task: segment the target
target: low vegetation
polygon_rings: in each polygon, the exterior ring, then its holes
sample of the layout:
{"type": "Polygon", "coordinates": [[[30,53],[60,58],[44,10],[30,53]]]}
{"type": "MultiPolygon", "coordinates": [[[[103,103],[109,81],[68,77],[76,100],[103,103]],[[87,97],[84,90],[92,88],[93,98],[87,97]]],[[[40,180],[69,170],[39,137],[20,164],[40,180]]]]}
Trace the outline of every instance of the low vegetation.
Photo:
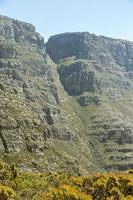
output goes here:
{"type": "Polygon", "coordinates": [[[133,200],[133,171],[131,170],[127,173],[113,173],[95,174],[91,174],[85,177],[83,176],[74,176],[67,172],[67,173],[63,172],[53,173],[47,172],[49,173],[29,172],[22,172],[16,168],[15,164],[8,165],[0,161],[0,200],[22,200],[20,199],[27,200],[133,200]]]}

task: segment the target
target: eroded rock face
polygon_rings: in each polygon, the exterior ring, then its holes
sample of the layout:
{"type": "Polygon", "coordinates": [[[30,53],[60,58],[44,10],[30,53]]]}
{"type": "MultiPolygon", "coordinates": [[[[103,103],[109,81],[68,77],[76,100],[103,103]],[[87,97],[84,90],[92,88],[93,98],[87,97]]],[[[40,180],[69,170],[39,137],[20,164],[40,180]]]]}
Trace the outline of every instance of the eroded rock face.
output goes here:
{"type": "Polygon", "coordinates": [[[44,41],[43,37],[42,37],[36,32],[35,31],[35,27],[32,25],[28,23],[22,22],[20,24],[20,21],[8,18],[9,17],[0,16],[0,42],[4,42],[4,41],[8,43],[8,46],[11,43],[18,42],[23,44],[27,44],[28,43],[33,46],[40,47],[38,48],[43,48],[44,46],[44,41]]]}
{"type": "Polygon", "coordinates": [[[112,39],[87,33],[69,33],[52,36],[45,45],[44,40],[35,30],[33,25],[15,20],[6,17],[0,16],[0,153],[1,157],[11,160],[15,159],[19,166],[25,166],[26,169],[53,171],[58,170],[71,170],[75,173],[85,173],[89,170],[126,170],[133,166],[133,120],[133,108],[132,101],[133,97],[132,93],[133,87],[133,43],[126,41],[112,39]],[[53,62],[50,58],[51,57],[56,63],[53,62]]]}
{"type": "Polygon", "coordinates": [[[82,106],[87,106],[92,104],[97,105],[95,106],[101,105],[101,101],[99,97],[95,95],[93,96],[85,95],[81,95],[78,100],[79,104],[82,106]]]}
{"type": "Polygon", "coordinates": [[[71,95],[80,95],[84,92],[93,92],[104,93],[108,95],[116,90],[119,94],[123,91],[128,90],[132,90],[133,86],[131,79],[132,79],[132,75],[133,61],[132,62],[133,52],[132,54],[133,43],[126,41],[107,38],[102,36],[98,36],[86,32],[82,33],[69,33],[57,35],[51,37],[46,45],[46,49],[52,59],[58,63],[58,69],[61,81],[64,86],[65,90],[71,95]]]}
{"type": "Polygon", "coordinates": [[[60,97],[61,98],[59,91],[61,86],[56,69],[56,65],[45,52],[44,43],[44,39],[35,31],[35,27],[30,24],[11,19],[6,17],[0,16],[0,155],[4,156],[6,152],[6,157],[13,157],[17,156],[18,160],[15,161],[19,164],[23,164],[31,168],[34,168],[33,164],[30,160],[34,159],[41,167],[41,170],[60,170],[61,163],[64,163],[64,170],[68,159],[71,163],[75,163],[75,156],[70,153],[72,148],[71,143],[75,144],[76,142],[81,143],[76,138],[74,142],[74,131],[69,126],[66,114],[61,105],[60,97]],[[70,151],[68,154],[64,147],[64,143],[70,151]],[[57,140],[61,147],[58,150],[57,140]],[[55,155],[56,158],[53,165],[53,159],[55,155]],[[26,158],[22,161],[23,156],[26,158]],[[34,158],[32,157],[34,153],[34,158]]]}
{"type": "Polygon", "coordinates": [[[68,94],[74,97],[76,101],[80,104],[81,108],[77,110],[77,115],[79,115],[83,121],[84,127],[86,127],[86,140],[88,140],[88,145],[92,146],[92,151],[96,158],[106,170],[126,170],[133,166],[133,152],[132,141],[133,137],[132,116],[132,102],[133,94],[132,96],[133,86],[132,76],[133,64],[133,43],[128,41],[113,39],[84,32],[85,33],[66,33],[50,37],[46,45],[46,49],[50,56],[57,64],[61,82],[68,94]]]}
{"type": "Polygon", "coordinates": [[[120,40],[113,39],[102,36],[97,36],[93,34],[87,32],[79,33],[66,33],[50,37],[50,38],[46,46],[47,47],[47,51],[50,55],[53,60],[57,61],[64,58],[74,56],[78,59],[82,59],[95,60],[102,64],[106,65],[110,65],[114,62],[119,65],[124,66],[126,66],[127,71],[128,70],[132,70],[133,66],[133,61],[132,57],[133,51],[133,43],[128,41],[120,40]]]}
{"type": "Polygon", "coordinates": [[[5,43],[1,43],[0,46],[0,58],[15,58],[16,56],[16,51],[15,47],[12,46],[14,45],[9,45],[5,43]]]}
{"type": "Polygon", "coordinates": [[[62,66],[59,68],[59,72],[61,79],[62,84],[63,84],[66,91],[71,95],[79,95],[86,91],[94,92],[96,90],[95,83],[96,83],[95,76],[95,71],[88,66],[88,63],[80,61],[77,61],[68,66],[62,66]]]}

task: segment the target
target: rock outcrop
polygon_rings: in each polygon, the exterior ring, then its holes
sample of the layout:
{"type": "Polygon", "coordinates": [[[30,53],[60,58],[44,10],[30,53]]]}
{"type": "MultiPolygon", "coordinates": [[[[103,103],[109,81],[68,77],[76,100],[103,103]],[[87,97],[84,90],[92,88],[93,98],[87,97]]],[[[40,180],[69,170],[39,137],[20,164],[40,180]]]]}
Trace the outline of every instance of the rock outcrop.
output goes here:
{"type": "Polygon", "coordinates": [[[60,68],[58,69],[62,83],[70,95],[79,95],[86,91],[91,92],[99,92],[108,94],[114,91],[116,87],[117,93],[121,93],[121,91],[129,90],[133,88],[132,79],[133,62],[132,58],[133,52],[132,53],[133,43],[126,41],[107,38],[102,36],[97,36],[92,34],[86,33],[68,33],[55,36],[52,36],[49,40],[46,46],[47,47],[47,51],[53,60],[57,62],[60,68]]]}

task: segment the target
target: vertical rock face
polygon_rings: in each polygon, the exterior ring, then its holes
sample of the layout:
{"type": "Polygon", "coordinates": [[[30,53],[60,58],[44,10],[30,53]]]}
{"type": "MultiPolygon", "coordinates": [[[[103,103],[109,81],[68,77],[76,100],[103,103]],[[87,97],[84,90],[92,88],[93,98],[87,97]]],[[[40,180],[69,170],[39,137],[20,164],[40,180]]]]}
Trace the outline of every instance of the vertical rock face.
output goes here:
{"type": "Polygon", "coordinates": [[[14,42],[20,43],[23,44],[29,44],[33,46],[40,47],[38,48],[43,48],[44,46],[44,41],[43,37],[42,37],[36,32],[35,31],[35,27],[33,25],[23,22],[20,23],[20,21],[11,19],[7,17],[1,16],[0,17],[0,41],[3,42],[7,42],[8,45],[14,42]]]}
{"type": "Polygon", "coordinates": [[[108,38],[103,36],[99,36],[85,32],[83,33],[66,33],[50,37],[46,45],[47,52],[50,56],[57,64],[58,71],[60,78],[65,90],[80,104],[80,109],[77,109],[77,113],[83,121],[85,129],[85,137],[96,159],[105,169],[109,170],[113,169],[118,170],[125,170],[133,167],[133,136],[132,115],[133,81],[132,77],[133,65],[133,43],[128,41],[108,38]]]}
{"type": "Polygon", "coordinates": [[[59,73],[61,78],[62,83],[64,83],[65,90],[66,89],[69,93],[71,95],[77,95],[81,94],[86,91],[88,91],[92,92],[96,90],[95,85],[95,72],[91,69],[91,65],[89,69],[88,67],[88,63],[80,61],[76,61],[78,62],[73,63],[68,67],[62,68],[62,67],[59,69],[59,73]]]}
{"type": "Polygon", "coordinates": [[[128,70],[132,70],[133,66],[133,57],[132,59],[133,51],[133,43],[128,41],[120,40],[113,39],[102,36],[97,37],[96,35],[88,33],[89,32],[85,32],[81,33],[67,33],[54,36],[50,37],[50,38],[46,46],[47,46],[47,51],[51,56],[51,58],[55,61],[57,61],[64,58],[74,56],[77,58],[75,59],[81,59],[94,60],[102,64],[106,65],[110,65],[114,63],[122,66],[126,66],[128,72],[128,70]]]}
{"type": "Polygon", "coordinates": [[[61,80],[65,88],[70,95],[79,95],[86,91],[87,92],[97,92],[110,93],[116,88],[117,92],[120,93],[120,90],[127,90],[132,89],[132,82],[131,77],[133,66],[133,59],[132,61],[133,53],[132,51],[133,45],[131,42],[121,40],[117,40],[108,38],[101,36],[97,37],[96,35],[87,33],[68,33],[55,36],[51,37],[46,45],[47,51],[53,60],[57,62],[59,66],[58,71],[60,75],[61,80]]]}

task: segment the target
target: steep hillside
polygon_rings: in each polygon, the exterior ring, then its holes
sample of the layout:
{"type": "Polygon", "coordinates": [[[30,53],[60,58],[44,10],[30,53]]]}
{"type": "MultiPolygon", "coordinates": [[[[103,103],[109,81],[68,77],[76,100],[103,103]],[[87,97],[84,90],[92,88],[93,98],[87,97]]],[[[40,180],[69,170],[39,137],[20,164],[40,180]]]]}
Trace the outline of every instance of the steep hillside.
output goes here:
{"type": "Polygon", "coordinates": [[[9,162],[14,160],[18,165],[21,168],[25,170],[43,170],[47,171],[68,170],[74,171],[74,173],[84,172],[93,166],[95,170],[101,167],[96,162],[88,144],[84,147],[83,137],[80,129],[83,126],[79,117],[75,113],[73,109],[73,99],[67,95],[62,86],[59,79],[56,65],[45,52],[44,39],[35,31],[35,27],[30,24],[11,19],[6,17],[0,16],[0,100],[1,104],[0,109],[0,154],[3,159],[9,162]],[[75,130],[77,123],[81,124],[80,128],[75,130]]]}
{"type": "Polygon", "coordinates": [[[98,36],[84,32],[82,33],[67,33],[53,36],[47,41],[46,48],[47,52],[50,56],[57,64],[58,72],[62,83],[69,96],[73,96],[75,102],[79,102],[79,108],[75,110],[77,114],[82,120],[83,125],[85,129],[85,136],[96,160],[100,163],[102,167],[108,170],[126,170],[129,168],[133,168],[133,97],[133,43],[128,41],[112,39],[102,36],[98,36]]]}
{"type": "Polygon", "coordinates": [[[126,41],[107,38],[102,36],[98,37],[88,33],[69,33],[52,36],[45,45],[43,37],[36,32],[34,26],[30,24],[11,19],[7,17],[0,16],[0,106],[0,154],[1,158],[8,162],[16,161],[18,167],[23,170],[60,171],[71,171],[77,174],[83,173],[84,174],[90,171],[119,170],[126,170],[133,167],[133,127],[132,123],[133,115],[133,104],[132,100],[133,96],[133,43],[126,41]]]}

